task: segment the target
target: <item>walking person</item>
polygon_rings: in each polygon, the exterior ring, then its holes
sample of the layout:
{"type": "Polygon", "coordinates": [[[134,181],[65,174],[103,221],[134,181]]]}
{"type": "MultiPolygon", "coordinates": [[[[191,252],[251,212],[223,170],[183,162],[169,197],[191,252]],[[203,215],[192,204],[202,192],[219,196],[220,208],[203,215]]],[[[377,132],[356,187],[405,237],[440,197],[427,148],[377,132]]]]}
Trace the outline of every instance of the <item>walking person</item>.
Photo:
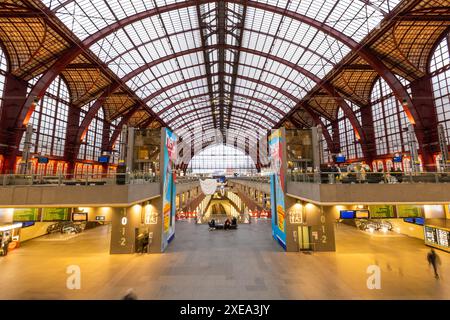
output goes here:
{"type": "Polygon", "coordinates": [[[123,300],[138,300],[138,298],[136,294],[132,288],[131,288],[129,289],[128,289],[125,295],[122,299],[123,300]]]}
{"type": "Polygon", "coordinates": [[[433,269],[435,276],[436,279],[439,279],[438,270],[438,265],[440,265],[441,264],[439,256],[438,256],[433,248],[432,248],[428,254],[427,253],[427,258],[429,265],[430,265],[434,268],[433,269]]]}

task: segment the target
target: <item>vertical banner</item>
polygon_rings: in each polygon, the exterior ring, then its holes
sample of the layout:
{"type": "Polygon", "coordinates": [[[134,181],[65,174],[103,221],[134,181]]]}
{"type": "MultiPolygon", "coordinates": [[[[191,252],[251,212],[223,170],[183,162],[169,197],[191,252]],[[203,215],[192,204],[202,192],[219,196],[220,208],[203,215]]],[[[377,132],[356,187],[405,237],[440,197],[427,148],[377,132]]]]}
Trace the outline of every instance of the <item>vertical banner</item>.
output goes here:
{"type": "Polygon", "coordinates": [[[162,201],[163,223],[162,251],[164,251],[168,244],[173,238],[175,231],[176,198],[175,173],[173,169],[176,159],[177,154],[176,141],[176,136],[173,132],[164,127],[162,137],[163,141],[162,146],[162,181],[163,185],[162,192],[162,201]]]}
{"type": "Polygon", "coordinates": [[[272,225],[272,230],[273,236],[280,244],[286,250],[286,233],[285,210],[285,195],[286,191],[285,170],[286,166],[285,151],[285,139],[284,128],[273,130],[269,138],[269,147],[271,162],[271,193],[272,225]]]}

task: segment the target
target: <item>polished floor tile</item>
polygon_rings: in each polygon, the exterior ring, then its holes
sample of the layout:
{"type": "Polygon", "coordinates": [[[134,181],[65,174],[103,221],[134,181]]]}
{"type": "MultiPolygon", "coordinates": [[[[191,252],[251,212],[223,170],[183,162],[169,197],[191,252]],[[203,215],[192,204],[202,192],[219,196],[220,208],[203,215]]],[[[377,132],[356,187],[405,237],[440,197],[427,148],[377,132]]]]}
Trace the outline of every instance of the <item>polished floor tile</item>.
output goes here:
{"type": "Polygon", "coordinates": [[[29,241],[0,260],[0,299],[120,299],[129,288],[133,288],[140,299],[450,299],[450,293],[450,254],[438,251],[442,261],[440,280],[435,280],[426,260],[428,249],[421,240],[407,237],[376,237],[340,224],[336,229],[337,252],[328,253],[285,253],[271,237],[270,222],[260,221],[247,225],[240,225],[238,230],[208,232],[208,226],[183,221],[176,224],[176,237],[165,254],[153,254],[109,255],[109,226],[86,231],[79,236],[62,241],[29,241]],[[66,271],[69,265],[78,265],[81,271],[81,289],[67,290],[66,282],[69,275],[66,271]],[[381,271],[381,289],[367,289],[368,274],[366,269],[371,265],[378,265],[381,271]]]}

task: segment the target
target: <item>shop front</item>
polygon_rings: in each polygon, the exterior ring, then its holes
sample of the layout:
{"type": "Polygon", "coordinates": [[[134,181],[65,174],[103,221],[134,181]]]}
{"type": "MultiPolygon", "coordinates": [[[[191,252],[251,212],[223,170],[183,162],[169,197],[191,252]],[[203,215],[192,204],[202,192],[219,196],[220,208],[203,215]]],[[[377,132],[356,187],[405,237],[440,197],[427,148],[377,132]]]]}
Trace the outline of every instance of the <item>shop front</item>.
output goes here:
{"type": "Polygon", "coordinates": [[[8,252],[20,246],[20,230],[22,226],[22,223],[12,223],[8,224],[0,225],[0,256],[7,256],[8,252]]]}

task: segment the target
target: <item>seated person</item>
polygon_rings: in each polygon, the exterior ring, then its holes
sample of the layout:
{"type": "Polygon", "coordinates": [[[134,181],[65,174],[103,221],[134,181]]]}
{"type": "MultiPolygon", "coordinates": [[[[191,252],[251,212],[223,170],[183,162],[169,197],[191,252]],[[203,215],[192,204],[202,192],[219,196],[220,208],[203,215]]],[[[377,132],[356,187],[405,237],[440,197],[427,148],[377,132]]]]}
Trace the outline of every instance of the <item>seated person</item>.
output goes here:
{"type": "Polygon", "coordinates": [[[232,229],[237,229],[237,218],[235,217],[233,217],[231,221],[231,224],[229,228],[232,229]]]}
{"type": "Polygon", "coordinates": [[[208,224],[210,228],[215,228],[215,221],[213,218],[208,224]]]}
{"type": "Polygon", "coordinates": [[[227,218],[224,224],[224,229],[226,230],[230,228],[231,224],[231,222],[229,218],[227,218]]]}

